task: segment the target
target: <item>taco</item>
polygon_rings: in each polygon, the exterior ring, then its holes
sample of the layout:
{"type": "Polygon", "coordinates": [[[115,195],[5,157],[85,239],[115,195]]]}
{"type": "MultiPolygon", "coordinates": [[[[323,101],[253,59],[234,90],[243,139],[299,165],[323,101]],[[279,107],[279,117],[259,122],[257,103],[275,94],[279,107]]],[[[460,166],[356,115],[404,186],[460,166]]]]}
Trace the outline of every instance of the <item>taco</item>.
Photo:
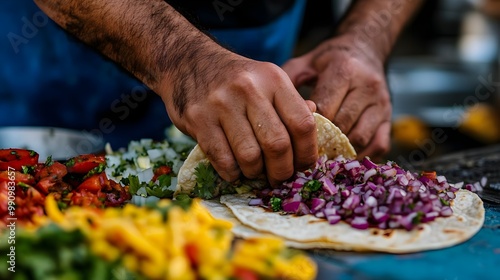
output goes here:
{"type": "Polygon", "coordinates": [[[473,236],[481,227],[484,221],[484,208],[481,199],[474,193],[462,189],[460,184],[449,184],[443,176],[437,176],[435,172],[412,173],[401,168],[396,163],[376,164],[366,158],[360,161],[354,159],[356,154],[346,136],[326,118],[315,113],[318,131],[319,158],[315,168],[302,172],[298,172],[290,180],[275,188],[268,187],[265,180],[240,180],[235,186],[214,177],[206,176],[215,172],[199,148],[192,151],[179,174],[178,194],[203,195],[202,189],[208,185],[212,190],[207,198],[214,198],[221,194],[220,199],[203,201],[214,217],[230,220],[234,224],[233,232],[237,237],[246,238],[265,235],[275,235],[283,238],[288,246],[303,249],[327,249],[361,251],[378,251],[394,253],[404,253],[443,248],[463,242],[473,236]]]}
{"type": "MultiPolygon", "coordinates": [[[[190,153],[179,171],[177,188],[174,196],[182,193],[192,196],[196,196],[208,199],[216,197],[223,191],[230,192],[243,192],[252,188],[261,188],[267,185],[267,181],[265,177],[254,180],[250,180],[242,178],[236,182],[232,183],[225,182],[218,177],[206,156],[197,144],[190,153]]],[[[356,157],[356,153],[348,138],[330,121],[320,114],[314,113],[317,129],[318,149],[319,155],[325,155],[329,158],[333,158],[342,155],[346,158],[350,159],[356,157]]]]}

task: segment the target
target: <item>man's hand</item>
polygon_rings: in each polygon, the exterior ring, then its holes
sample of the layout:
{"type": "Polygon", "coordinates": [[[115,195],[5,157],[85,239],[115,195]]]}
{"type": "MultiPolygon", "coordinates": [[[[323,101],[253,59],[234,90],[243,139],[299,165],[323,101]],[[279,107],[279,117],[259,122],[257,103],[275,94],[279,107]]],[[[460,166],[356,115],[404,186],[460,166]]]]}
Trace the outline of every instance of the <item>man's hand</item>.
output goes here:
{"type": "Polygon", "coordinates": [[[390,132],[391,106],[389,93],[385,80],[383,64],[369,48],[356,48],[353,40],[348,36],[341,36],[325,42],[312,51],[302,56],[288,61],[283,67],[297,88],[305,84],[313,84],[314,88],[310,99],[316,103],[318,112],[334,122],[347,135],[354,146],[360,158],[368,155],[376,159],[388,152],[390,145],[390,132]]]}
{"type": "Polygon", "coordinates": [[[315,110],[314,104],[306,102],[298,93],[284,71],[276,65],[251,60],[235,54],[223,48],[197,29],[163,0],[128,0],[116,1],[94,0],[34,0],[52,18],[64,28],[124,67],[141,80],[162,97],[172,121],[179,129],[195,138],[219,174],[226,180],[236,180],[241,173],[252,179],[266,170],[269,181],[275,184],[292,176],[295,169],[305,169],[314,164],[318,156],[315,121],[311,111],[315,110]]]}
{"type": "Polygon", "coordinates": [[[189,64],[191,73],[178,79],[177,83],[184,83],[183,87],[176,84],[174,79],[174,88],[184,88],[184,90],[162,95],[167,106],[167,110],[172,121],[183,131],[194,137],[211,162],[214,167],[223,178],[230,181],[237,179],[241,172],[248,178],[254,178],[263,173],[265,167],[269,181],[274,184],[287,179],[292,176],[295,170],[303,170],[313,165],[317,158],[316,128],[313,115],[314,104],[309,104],[301,97],[284,71],[274,64],[253,61],[214,46],[214,51],[224,53],[214,61],[194,61],[189,64]],[[176,100],[185,100],[182,106],[176,100]]]}
{"type": "Polygon", "coordinates": [[[338,125],[342,131],[346,133],[358,152],[359,158],[368,155],[376,158],[384,154],[389,150],[390,142],[390,122],[392,110],[384,73],[384,63],[404,25],[421,4],[423,0],[403,1],[371,0],[358,0],[352,2],[351,6],[336,31],[337,36],[325,42],[306,55],[289,61],[283,67],[297,87],[312,81],[315,85],[311,98],[317,105],[318,111],[338,125]]]}

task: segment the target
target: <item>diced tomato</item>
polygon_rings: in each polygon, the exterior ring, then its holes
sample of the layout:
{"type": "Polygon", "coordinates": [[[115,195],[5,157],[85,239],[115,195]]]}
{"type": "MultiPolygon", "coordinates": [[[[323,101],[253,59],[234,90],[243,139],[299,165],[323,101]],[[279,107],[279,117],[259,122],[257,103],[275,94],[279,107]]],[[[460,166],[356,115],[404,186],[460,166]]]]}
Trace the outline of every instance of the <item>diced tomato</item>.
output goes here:
{"type": "Polygon", "coordinates": [[[43,166],[35,175],[36,180],[40,180],[44,178],[49,178],[53,180],[62,180],[64,176],[68,173],[66,166],[63,164],[58,162],[54,162],[49,166],[43,166]]]}
{"type": "Polygon", "coordinates": [[[66,162],[66,165],[68,169],[68,172],[72,173],[83,174],[87,173],[94,168],[100,165],[105,163],[105,157],[101,155],[87,154],[86,155],[82,155],[72,158],[66,162]]]}
{"type": "Polygon", "coordinates": [[[26,174],[16,171],[12,174],[12,170],[10,174],[9,175],[9,171],[0,171],[0,182],[4,181],[8,182],[9,181],[13,181],[17,184],[21,182],[26,184],[31,185],[35,184],[35,179],[32,175],[28,174],[26,174]]]}
{"type": "Polygon", "coordinates": [[[89,192],[85,190],[81,190],[77,191],[76,190],[67,195],[70,200],[70,205],[85,206],[83,207],[90,206],[101,207],[102,203],[98,195],[95,194],[91,192],[89,192]]]}
{"type": "Polygon", "coordinates": [[[170,166],[164,165],[166,166],[161,166],[155,169],[154,171],[154,175],[152,179],[153,183],[154,182],[162,175],[167,175],[171,173],[172,172],[172,168],[170,166]]]}
{"type": "Polygon", "coordinates": [[[35,179],[39,181],[36,185],[36,188],[45,195],[52,191],[50,189],[58,186],[58,189],[65,189],[66,183],[62,182],[65,175],[66,177],[67,172],[66,166],[58,162],[54,162],[49,166],[45,166],[40,169],[35,175],[35,179]]]}
{"type": "Polygon", "coordinates": [[[195,244],[186,244],[184,248],[186,255],[189,260],[192,267],[196,268],[198,264],[198,250],[195,244]]]}
{"type": "Polygon", "coordinates": [[[39,154],[33,151],[24,149],[0,149],[0,170],[8,170],[9,167],[21,172],[22,166],[32,166],[38,164],[39,154]]]}
{"type": "Polygon", "coordinates": [[[100,174],[97,174],[90,177],[85,180],[79,185],[77,189],[78,191],[83,190],[89,191],[93,193],[96,193],[101,190],[102,186],[106,184],[107,178],[104,172],[100,174]]]}
{"type": "Polygon", "coordinates": [[[45,201],[45,196],[38,191],[38,190],[33,187],[29,187],[26,191],[26,198],[30,200],[31,202],[36,203],[42,205],[44,205],[45,201]]]}
{"type": "Polygon", "coordinates": [[[239,280],[257,280],[259,279],[258,275],[254,272],[246,268],[236,267],[235,266],[233,273],[234,274],[233,277],[239,280]]]}
{"type": "Polygon", "coordinates": [[[422,174],[422,176],[426,177],[431,180],[436,180],[436,177],[437,175],[435,171],[423,171],[422,174]]]}

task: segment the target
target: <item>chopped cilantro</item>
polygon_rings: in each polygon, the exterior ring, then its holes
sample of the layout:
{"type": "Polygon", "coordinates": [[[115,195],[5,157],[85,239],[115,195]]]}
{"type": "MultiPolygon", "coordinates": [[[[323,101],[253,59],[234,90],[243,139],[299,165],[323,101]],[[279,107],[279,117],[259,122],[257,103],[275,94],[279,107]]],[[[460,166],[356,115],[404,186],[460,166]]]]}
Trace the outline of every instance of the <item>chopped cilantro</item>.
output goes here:
{"type": "Polygon", "coordinates": [[[138,176],[134,175],[129,175],[128,180],[129,190],[130,194],[135,195],[140,188],[141,188],[141,184],[140,184],[138,176]]]}
{"type": "Polygon", "coordinates": [[[450,204],[450,202],[445,200],[442,198],[440,198],[440,200],[442,204],[442,205],[449,206],[450,204]]]}
{"type": "Polygon", "coordinates": [[[18,186],[22,188],[24,190],[22,191],[27,191],[31,186],[27,184],[22,182],[18,182],[17,185],[18,186]]]}
{"type": "Polygon", "coordinates": [[[100,174],[100,173],[104,172],[105,168],[106,168],[106,164],[104,163],[102,163],[100,164],[89,171],[84,177],[84,179],[88,178],[96,174],[100,174]]]}
{"type": "Polygon", "coordinates": [[[206,199],[211,199],[215,197],[217,191],[217,187],[216,183],[218,176],[211,164],[207,163],[199,163],[199,165],[195,168],[196,184],[194,188],[194,195],[201,198],[206,199]]]}
{"type": "Polygon", "coordinates": [[[35,167],[33,166],[22,166],[21,169],[23,174],[29,174],[34,171],[35,167]]]}
{"type": "Polygon", "coordinates": [[[305,199],[310,199],[311,195],[311,193],[315,192],[322,188],[323,183],[317,180],[311,180],[306,183],[305,183],[300,192],[300,195],[305,199]]]}
{"type": "Polygon", "coordinates": [[[174,191],[167,188],[170,186],[171,180],[170,176],[166,175],[159,176],[159,184],[152,182],[147,183],[145,182],[140,182],[138,176],[134,175],[129,175],[128,178],[122,178],[120,182],[124,185],[129,185],[129,193],[133,195],[154,196],[160,198],[172,198],[174,191]],[[146,194],[138,194],[138,191],[142,188],[144,188],[146,194]]]}
{"type": "Polygon", "coordinates": [[[45,166],[50,166],[54,163],[52,159],[52,156],[48,156],[45,162],[45,166]]]}
{"type": "Polygon", "coordinates": [[[148,186],[145,186],[146,191],[149,196],[152,196],[160,198],[172,198],[173,196],[174,191],[171,190],[165,187],[165,188],[159,186],[159,185],[151,183],[151,184],[142,183],[148,186]]]}
{"type": "Polygon", "coordinates": [[[417,225],[421,223],[422,218],[424,217],[424,213],[419,211],[416,216],[412,219],[412,223],[413,225],[417,225]]]}
{"type": "Polygon", "coordinates": [[[171,175],[167,174],[166,174],[159,176],[157,180],[160,187],[169,187],[171,184],[171,175]]]}
{"type": "Polygon", "coordinates": [[[29,150],[29,153],[30,157],[34,157],[37,153],[35,151],[31,150],[29,150]]]}
{"type": "Polygon", "coordinates": [[[317,191],[322,188],[322,183],[320,181],[316,180],[309,180],[304,186],[305,189],[306,187],[309,191],[313,192],[317,191]]]}
{"type": "Polygon", "coordinates": [[[17,151],[14,150],[9,153],[12,155],[17,155],[17,151]]]}
{"type": "Polygon", "coordinates": [[[272,209],[274,212],[278,212],[278,211],[282,210],[281,203],[282,205],[282,201],[281,198],[273,197],[270,200],[270,205],[272,209]]]}
{"type": "Polygon", "coordinates": [[[66,209],[68,206],[65,202],[59,201],[57,203],[59,209],[66,209]]]}
{"type": "Polygon", "coordinates": [[[75,159],[73,158],[72,158],[66,162],[65,165],[68,167],[73,167],[75,163],[75,159]]]}
{"type": "Polygon", "coordinates": [[[183,208],[184,210],[188,210],[192,202],[192,199],[186,194],[179,194],[175,199],[173,202],[177,205],[183,208]]]}

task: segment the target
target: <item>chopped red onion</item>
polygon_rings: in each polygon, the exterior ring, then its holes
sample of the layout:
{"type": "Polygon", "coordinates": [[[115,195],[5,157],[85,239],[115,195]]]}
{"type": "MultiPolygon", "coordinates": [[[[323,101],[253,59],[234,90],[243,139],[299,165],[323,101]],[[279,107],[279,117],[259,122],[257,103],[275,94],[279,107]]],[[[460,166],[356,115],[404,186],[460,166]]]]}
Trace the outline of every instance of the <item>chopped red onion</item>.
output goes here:
{"type": "Polygon", "coordinates": [[[372,168],[365,172],[363,179],[364,182],[367,182],[368,180],[368,179],[377,174],[377,170],[374,168],[372,168]]]}
{"type": "Polygon", "coordinates": [[[351,223],[352,228],[353,227],[359,229],[366,229],[370,226],[369,225],[366,218],[365,217],[355,216],[351,223]]]}
{"type": "Polygon", "coordinates": [[[285,203],[282,204],[282,208],[285,212],[292,213],[297,213],[300,205],[303,202],[297,201],[294,201],[290,202],[285,204],[285,203]]]}
{"type": "Polygon", "coordinates": [[[359,162],[360,161],[350,161],[344,164],[344,168],[349,171],[350,170],[354,168],[357,168],[361,166],[359,162]]]}
{"type": "Polygon", "coordinates": [[[255,199],[251,199],[249,202],[249,206],[258,206],[263,205],[263,201],[262,198],[253,198],[255,199]]]}
{"type": "MultiPolygon", "coordinates": [[[[319,218],[326,218],[331,225],[343,220],[358,229],[365,229],[370,226],[381,228],[402,228],[410,230],[420,223],[430,222],[440,216],[445,217],[453,215],[452,209],[449,205],[455,197],[455,192],[463,187],[464,183],[449,184],[444,176],[436,176],[435,172],[425,172],[418,174],[404,170],[393,162],[377,165],[366,157],[362,161],[348,160],[342,157],[331,159],[322,156],[318,160],[315,168],[301,172],[297,172],[293,178],[274,190],[261,192],[259,197],[266,197],[265,201],[272,197],[279,197],[282,201],[282,208],[285,212],[300,215],[312,214],[319,218]],[[311,180],[317,180],[321,185],[313,184],[306,184],[311,180]],[[307,185],[308,190],[302,190],[307,185]]],[[[481,190],[486,182],[483,180],[475,184],[467,184],[464,188],[475,191],[481,190]]],[[[250,202],[257,205],[258,199],[250,202]]]]}

